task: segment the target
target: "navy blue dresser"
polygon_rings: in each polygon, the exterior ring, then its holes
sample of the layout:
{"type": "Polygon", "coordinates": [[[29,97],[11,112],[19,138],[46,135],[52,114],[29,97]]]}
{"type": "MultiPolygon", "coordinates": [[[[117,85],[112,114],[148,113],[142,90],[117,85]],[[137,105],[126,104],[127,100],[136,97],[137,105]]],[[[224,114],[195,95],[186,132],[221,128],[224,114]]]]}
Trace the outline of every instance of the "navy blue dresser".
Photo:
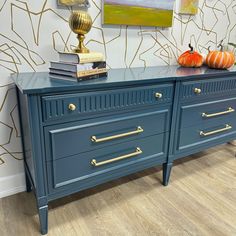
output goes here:
{"type": "Polygon", "coordinates": [[[236,139],[236,69],[226,70],[193,69],[181,68],[174,66],[110,70],[108,77],[95,80],[76,82],[52,80],[47,73],[23,73],[12,77],[17,87],[26,177],[27,191],[34,189],[37,201],[42,235],[48,232],[48,202],[53,200],[150,167],[159,165],[163,165],[163,184],[168,185],[171,168],[174,160],[200,151],[213,146],[236,139]]]}

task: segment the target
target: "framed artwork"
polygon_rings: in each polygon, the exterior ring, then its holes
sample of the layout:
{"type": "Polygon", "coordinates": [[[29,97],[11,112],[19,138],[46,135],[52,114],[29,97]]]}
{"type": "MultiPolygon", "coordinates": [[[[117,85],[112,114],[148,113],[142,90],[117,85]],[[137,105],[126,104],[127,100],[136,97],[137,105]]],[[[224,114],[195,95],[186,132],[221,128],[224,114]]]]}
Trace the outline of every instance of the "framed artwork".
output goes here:
{"type": "Polygon", "coordinates": [[[172,26],[173,10],[175,0],[103,0],[103,23],[106,24],[132,25],[145,26],[168,27],[172,26]]]}
{"type": "Polygon", "coordinates": [[[84,7],[88,7],[89,5],[89,4],[88,0],[58,0],[58,5],[67,6],[73,6],[78,5],[84,7]]]}
{"type": "Polygon", "coordinates": [[[177,12],[180,14],[188,14],[193,15],[197,14],[198,10],[198,8],[199,0],[178,0],[176,6],[177,4],[177,12]]]}

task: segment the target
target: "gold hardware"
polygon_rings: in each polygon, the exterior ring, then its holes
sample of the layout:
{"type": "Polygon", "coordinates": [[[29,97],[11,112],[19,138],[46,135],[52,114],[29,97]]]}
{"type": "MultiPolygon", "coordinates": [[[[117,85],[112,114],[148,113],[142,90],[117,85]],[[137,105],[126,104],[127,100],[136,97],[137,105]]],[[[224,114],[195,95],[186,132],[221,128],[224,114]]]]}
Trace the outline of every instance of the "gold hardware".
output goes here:
{"type": "Polygon", "coordinates": [[[155,97],[158,98],[162,98],[163,94],[162,96],[162,93],[155,93],[155,97]]]}
{"type": "Polygon", "coordinates": [[[72,111],[76,110],[76,105],[75,105],[71,103],[71,104],[68,105],[68,109],[72,111]]]}
{"type": "Polygon", "coordinates": [[[96,166],[96,167],[99,166],[114,162],[125,159],[136,156],[142,154],[142,151],[138,146],[135,151],[135,152],[127,154],[117,157],[107,160],[99,162],[96,161],[96,159],[92,159],[91,161],[91,165],[96,166]]]}
{"type": "Polygon", "coordinates": [[[209,114],[205,113],[202,113],[202,117],[210,118],[213,117],[226,114],[231,113],[235,111],[235,109],[234,109],[230,107],[229,106],[228,110],[216,113],[209,114]]]}
{"type": "Polygon", "coordinates": [[[232,126],[228,124],[227,125],[226,123],[225,128],[220,129],[208,132],[205,133],[204,131],[200,131],[200,136],[207,136],[219,133],[225,131],[232,129],[232,126]]]}
{"type": "Polygon", "coordinates": [[[87,0],[58,0],[60,4],[67,6],[73,6],[77,4],[82,5],[80,4],[85,4],[85,1],[87,0]]]}
{"type": "Polygon", "coordinates": [[[144,132],[144,129],[140,126],[139,125],[135,131],[131,131],[126,133],[119,134],[107,137],[98,139],[96,136],[91,136],[91,141],[97,143],[101,142],[108,141],[115,139],[124,137],[132,135],[137,134],[144,132]]]}
{"type": "Polygon", "coordinates": [[[201,89],[199,88],[194,88],[194,93],[196,94],[200,94],[201,93],[201,89]]]}

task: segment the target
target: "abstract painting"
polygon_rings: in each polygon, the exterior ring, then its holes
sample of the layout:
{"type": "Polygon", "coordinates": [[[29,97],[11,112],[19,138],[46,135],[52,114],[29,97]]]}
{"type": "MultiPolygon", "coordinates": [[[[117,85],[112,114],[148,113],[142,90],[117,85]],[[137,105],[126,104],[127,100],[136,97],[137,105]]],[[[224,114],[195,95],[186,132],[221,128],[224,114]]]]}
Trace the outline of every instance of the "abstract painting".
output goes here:
{"type": "Polygon", "coordinates": [[[106,24],[132,25],[143,26],[169,27],[172,25],[173,12],[174,2],[176,0],[104,0],[103,11],[103,23],[106,24]]]}
{"type": "Polygon", "coordinates": [[[199,0],[179,0],[177,3],[177,12],[181,14],[190,14],[194,15],[197,14],[198,10],[198,6],[199,0]]]}

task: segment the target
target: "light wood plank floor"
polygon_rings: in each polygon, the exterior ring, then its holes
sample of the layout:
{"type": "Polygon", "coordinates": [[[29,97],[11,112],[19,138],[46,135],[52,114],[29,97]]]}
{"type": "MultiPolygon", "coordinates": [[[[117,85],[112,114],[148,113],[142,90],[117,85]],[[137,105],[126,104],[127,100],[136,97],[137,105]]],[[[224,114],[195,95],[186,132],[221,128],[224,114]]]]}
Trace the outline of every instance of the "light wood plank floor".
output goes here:
{"type": "MultiPolygon", "coordinates": [[[[183,159],[177,162],[172,170],[171,180],[168,187],[162,187],[161,182],[162,173],[160,168],[153,168],[94,188],[50,203],[49,218],[49,236],[90,236],[117,235],[122,236],[137,235],[159,235],[182,236],[189,235],[236,236],[236,159],[234,155],[236,146],[226,144],[183,159]]],[[[38,218],[33,193],[21,193],[0,200],[0,236],[25,236],[38,235],[38,218]]]]}

